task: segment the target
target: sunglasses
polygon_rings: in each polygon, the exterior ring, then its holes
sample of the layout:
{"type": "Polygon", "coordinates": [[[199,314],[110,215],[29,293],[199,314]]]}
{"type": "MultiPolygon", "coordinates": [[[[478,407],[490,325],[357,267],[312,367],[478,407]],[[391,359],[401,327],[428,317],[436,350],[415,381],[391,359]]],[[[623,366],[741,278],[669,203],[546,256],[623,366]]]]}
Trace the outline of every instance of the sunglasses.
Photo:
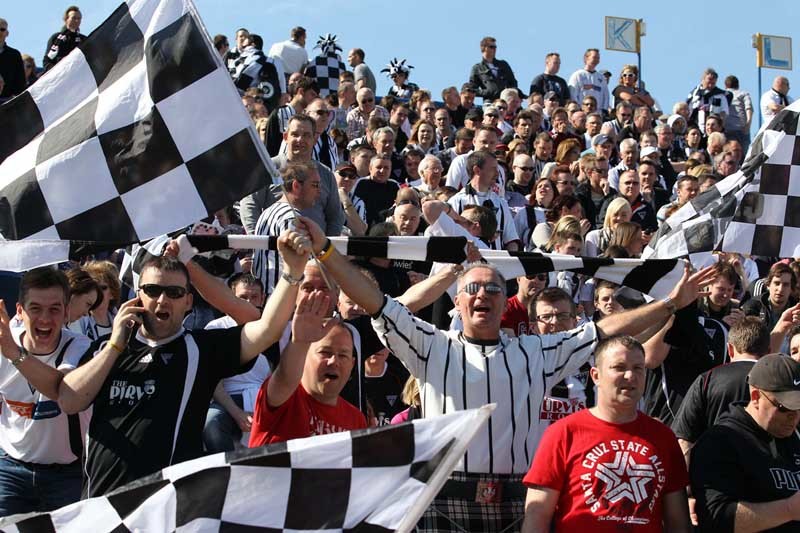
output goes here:
{"type": "Polygon", "coordinates": [[[188,292],[187,288],[179,286],[164,286],[156,284],[144,284],[146,285],[141,285],[139,289],[151,298],[159,298],[164,292],[169,299],[178,299],[184,297],[188,292]]]}
{"type": "Polygon", "coordinates": [[[632,73],[625,73],[620,76],[624,78],[632,77],[636,77],[636,75],[632,73]]]}
{"type": "Polygon", "coordinates": [[[470,282],[463,287],[462,291],[470,295],[477,295],[482,287],[486,293],[491,295],[495,295],[503,293],[504,289],[498,283],[494,282],[481,283],[477,282],[470,282]]]}
{"type": "Polygon", "coordinates": [[[515,167],[518,168],[521,170],[526,172],[530,172],[534,171],[534,167],[530,166],[519,166],[515,167]]]}
{"type": "Polygon", "coordinates": [[[771,398],[762,391],[761,390],[761,394],[771,403],[777,408],[778,412],[785,414],[790,413],[796,413],[800,410],[791,409],[771,398]]]}
{"type": "Polygon", "coordinates": [[[544,273],[539,273],[541,274],[530,275],[526,275],[526,279],[529,280],[533,280],[546,281],[548,278],[548,274],[544,273]]]}
{"type": "Polygon", "coordinates": [[[353,173],[347,172],[338,172],[339,176],[343,179],[348,179],[353,180],[357,178],[357,175],[353,173]]]}

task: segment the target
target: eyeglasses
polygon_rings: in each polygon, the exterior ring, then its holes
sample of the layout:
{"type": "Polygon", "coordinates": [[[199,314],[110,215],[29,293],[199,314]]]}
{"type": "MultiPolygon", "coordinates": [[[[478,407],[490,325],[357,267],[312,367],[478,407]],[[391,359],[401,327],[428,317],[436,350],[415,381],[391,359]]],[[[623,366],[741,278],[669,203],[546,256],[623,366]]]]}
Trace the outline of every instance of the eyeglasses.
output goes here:
{"type": "Polygon", "coordinates": [[[552,323],[553,321],[562,322],[566,321],[572,318],[574,316],[568,312],[563,312],[561,313],[555,313],[539,315],[536,318],[537,321],[548,323],[552,323]]]}
{"type": "Polygon", "coordinates": [[[3,27],[1,29],[0,27],[0,32],[6,32],[7,30],[7,28],[3,27]]]}
{"type": "Polygon", "coordinates": [[[541,274],[530,275],[526,275],[526,279],[531,281],[535,280],[542,281],[546,281],[548,278],[548,274],[544,273],[539,273],[541,274]]]}
{"type": "Polygon", "coordinates": [[[486,48],[492,49],[496,49],[498,47],[495,45],[487,45],[486,48]]]}
{"type": "Polygon", "coordinates": [[[480,282],[470,282],[463,287],[462,291],[470,295],[477,295],[482,287],[486,293],[491,295],[495,295],[503,293],[504,289],[498,283],[494,282],[478,283],[480,282]]]}
{"type": "Polygon", "coordinates": [[[624,73],[620,76],[623,78],[634,77],[636,77],[636,74],[632,73],[624,73]]]}
{"type": "Polygon", "coordinates": [[[188,291],[185,287],[177,286],[164,286],[156,284],[147,284],[139,286],[139,289],[151,298],[159,298],[163,292],[169,299],[178,299],[184,297],[188,291]]]}
{"type": "Polygon", "coordinates": [[[800,412],[800,409],[797,410],[791,409],[776,401],[762,391],[761,390],[761,394],[771,403],[777,408],[778,412],[785,414],[790,413],[795,413],[800,412]]]}
{"type": "Polygon", "coordinates": [[[500,115],[496,114],[489,113],[484,116],[491,118],[499,118],[499,116],[500,115]]]}
{"type": "Polygon", "coordinates": [[[575,185],[575,182],[572,180],[557,180],[556,183],[558,185],[575,185]]]}
{"type": "Polygon", "coordinates": [[[321,116],[329,115],[331,112],[330,110],[320,109],[319,110],[315,110],[310,113],[315,114],[321,116]]]}
{"type": "Polygon", "coordinates": [[[353,180],[357,179],[357,175],[353,173],[347,172],[339,172],[338,174],[342,179],[346,179],[353,180]]]}
{"type": "Polygon", "coordinates": [[[516,168],[526,172],[530,172],[534,171],[534,167],[530,166],[517,166],[516,168]]]}

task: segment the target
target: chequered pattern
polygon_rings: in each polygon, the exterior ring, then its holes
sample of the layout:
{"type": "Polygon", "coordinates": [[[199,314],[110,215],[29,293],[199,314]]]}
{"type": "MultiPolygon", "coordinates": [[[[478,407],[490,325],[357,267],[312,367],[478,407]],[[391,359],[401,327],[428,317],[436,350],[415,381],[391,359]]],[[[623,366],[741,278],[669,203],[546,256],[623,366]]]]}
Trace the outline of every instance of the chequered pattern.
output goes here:
{"type": "Polygon", "coordinates": [[[315,57],[305,69],[305,76],[315,79],[319,88],[319,95],[322,97],[337,93],[339,82],[339,75],[346,70],[346,68],[339,55],[334,52],[326,54],[321,54],[315,57]]]}
{"type": "Polygon", "coordinates": [[[797,126],[800,102],[796,102],[779,113],[766,128],[761,131],[754,141],[741,171],[725,179],[681,208],[666,221],[646,252],[646,256],[662,258],[687,256],[691,259],[714,250],[775,257],[792,257],[800,254],[800,139],[797,126]]]}
{"type": "Polygon", "coordinates": [[[75,50],[24,93],[0,108],[0,119],[5,133],[0,137],[0,233],[7,239],[56,239],[129,243],[145,240],[189,224],[240,199],[269,180],[265,153],[257,148],[254,129],[189,0],[127,0],[75,50]]]}
{"type": "Polygon", "coordinates": [[[380,428],[311,437],[259,448],[212,455],[172,466],[101,497],[81,501],[53,512],[9,518],[0,523],[0,528],[6,533],[78,531],[109,532],[253,531],[266,532],[311,531],[348,532],[392,532],[405,521],[415,521],[441,487],[453,466],[445,467],[446,460],[462,454],[475,430],[488,418],[490,411],[482,408],[380,428]],[[415,502],[418,506],[415,516],[407,516],[415,502]]]}

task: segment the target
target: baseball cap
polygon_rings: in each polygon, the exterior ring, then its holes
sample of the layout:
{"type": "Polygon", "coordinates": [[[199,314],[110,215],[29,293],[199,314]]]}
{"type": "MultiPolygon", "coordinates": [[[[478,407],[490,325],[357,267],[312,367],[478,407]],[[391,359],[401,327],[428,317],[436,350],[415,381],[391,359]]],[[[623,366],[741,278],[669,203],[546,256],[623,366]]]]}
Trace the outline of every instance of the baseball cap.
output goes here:
{"type": "Polygon", "coordinates": [[[800,410],[800,364],[791,358],[782,354],[770,354],[760,358],[750,371],[748,377],[748,383],[753,387],[764,391],[771,392],[775,400],[791,410],[800,410]]]}
{"type": "Polygon", "coordinates": [[[640,157],[646,157],[648,156],[659,152],[658,148],[651,146],[650,146],[643,148],[641,151],[640,157]]]}
{"type": "Polygon", "coordinates": [[[548,100],[559,100],[558,95],[553,91],[549,91],[547,92],[546,92],[543,98],[543,100],[547,101],[548,100]]]}
{"type": "Polygon", "coordinates": [[[349,171],[356,174],[357,176],[357,170],[355,166],[351,163],[349,162],[341,162],[336,166],[335,171],[338,172],[345,172],[349,171]]]}
{"type": "Polygon", "coordinates": [[[592,143],[590,143],[594,146],[604,144],[610,142],[612,142],[610,137],[607,134],[602,133],[595,135],[592,139],[592,143]]]}
{"type": "Polygon", "coordinates": [[[461,91],[459,92],[470,92],[475,93],[476,91],[475,86],[471,83],[464,83],[461,87],[461,91]]]}

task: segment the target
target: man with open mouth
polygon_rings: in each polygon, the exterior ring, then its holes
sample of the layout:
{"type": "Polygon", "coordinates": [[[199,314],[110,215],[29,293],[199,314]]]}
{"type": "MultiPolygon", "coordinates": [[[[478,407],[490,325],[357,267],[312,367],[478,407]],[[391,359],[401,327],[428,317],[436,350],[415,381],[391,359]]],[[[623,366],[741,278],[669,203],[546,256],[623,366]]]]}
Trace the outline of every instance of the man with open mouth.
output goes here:
{"type": "Polygon", "coordinates": [[[91,414],[90,410],[69,417],[59,409],[57,384],[63,374],[74,369],[90,344],[89,338],[64,328],[67,318],[67,308],[70,297],[68,280],[63,272],[50,268],[38,268],[28,272],[22,277],[17,313],[22,319],[23,327],[12,328],[2,300],[0,300],[0,392],[3,404],[0,410],[0,447],[4,453],[0,459],[0,516],[56,509],[78,500],[81,488],[81,472],[80,461],[82,446],[91,414]]]}

